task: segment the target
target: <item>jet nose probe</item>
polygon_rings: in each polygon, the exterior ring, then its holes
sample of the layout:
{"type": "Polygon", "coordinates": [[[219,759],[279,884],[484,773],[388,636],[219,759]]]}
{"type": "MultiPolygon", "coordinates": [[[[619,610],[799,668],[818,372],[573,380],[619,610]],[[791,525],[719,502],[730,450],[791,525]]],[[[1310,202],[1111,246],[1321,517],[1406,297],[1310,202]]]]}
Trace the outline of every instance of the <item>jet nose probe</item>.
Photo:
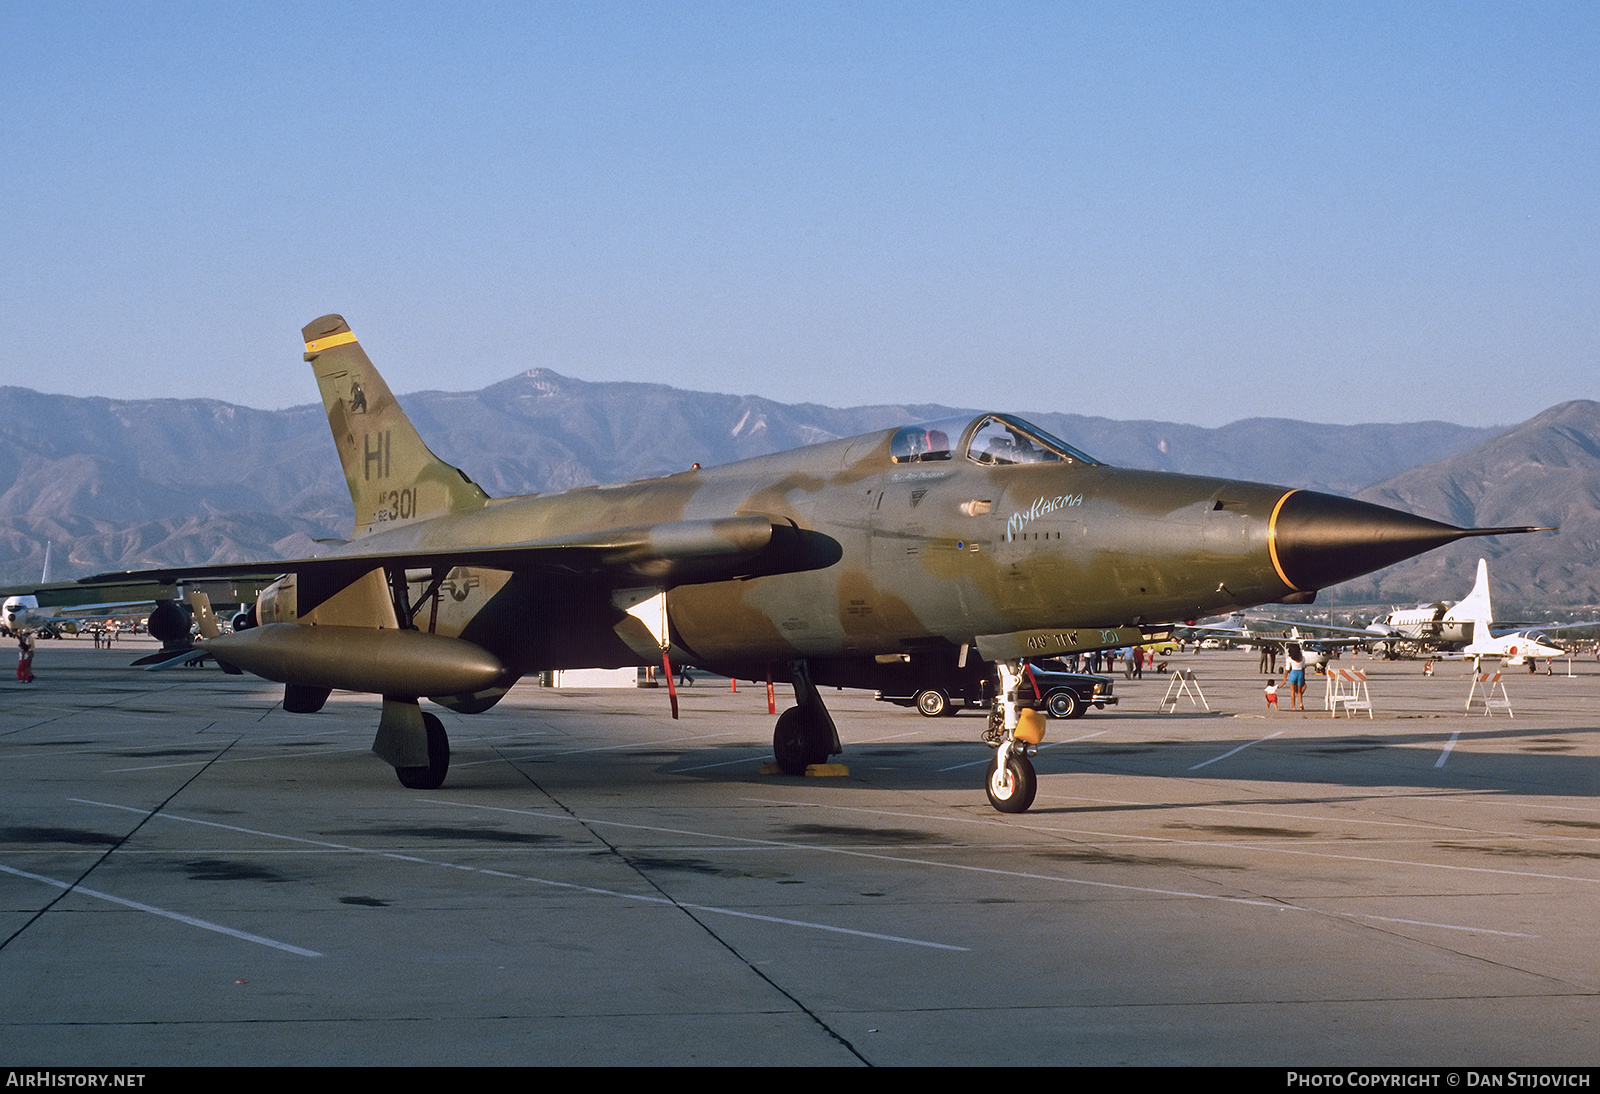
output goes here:
{"type": "Polygon", "coordinates": [[[1461,528],[1371,503],[1305,490],[1291,490],[1278,500],[1269,522],[1268,547],[1278,577],[1294,591],[1311,592],[1363,575],[1457,540],[1475,537],[1554,530],[1536,527],[1461,528]]]}

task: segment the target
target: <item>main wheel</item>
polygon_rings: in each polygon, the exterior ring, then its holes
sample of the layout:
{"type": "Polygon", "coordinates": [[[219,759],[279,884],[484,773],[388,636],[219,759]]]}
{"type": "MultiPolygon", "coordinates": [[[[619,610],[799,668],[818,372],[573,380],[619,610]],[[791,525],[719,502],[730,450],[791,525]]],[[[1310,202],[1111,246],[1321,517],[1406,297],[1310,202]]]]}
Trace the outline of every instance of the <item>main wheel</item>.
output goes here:
{"type": "Polygon", "coordinates": [[[1052,693],[1048,696],[1046,705],[1048,713],[1053,717],[1061,719],[1067,719],[1081,716],[1084,712],[1084,705],[1075,694],[1069,690],[1059,690],[1052,693]]]}
{"type": "Polygon", "coordinates": [[[1030,760],[1026,755],[1013,753],[1008,758],[1005,772],[1000,771],[997,757],[991,761],[987,768],[986,789],[990,803],[998,811],[1005,813],[1023,813],[1033,804],[1037,789],[1037,777],[1030,760]]]}
{"type": "Polygon", "coordinates": [[[787,775],[803,775],[810,764],[827,762],[830,741],[827,736],[827,727],[820,718],[810,716],[804,707],[791,707],[780,714],[774,730],[773,749],[779,768],[787,775]]]}
{"type": "Polygon", "coordinates": [[[448,771],[450,756],[448,737],[440,719],[430,712],[423,712],[422,717],[426,728],[429,764],[425,766],[395,768],[396,774],[402,785],[410,789],[431,790],[439,788],[445,780],[448,771]]]}
{"type": "Polygon", "coordinates": [[[948,697],[943,691],[936,689],[924,689],[915,695],[915,705],[921,714],[928,717],[935,717],[943,715],[949,710],[950,704],[948,697]]]}

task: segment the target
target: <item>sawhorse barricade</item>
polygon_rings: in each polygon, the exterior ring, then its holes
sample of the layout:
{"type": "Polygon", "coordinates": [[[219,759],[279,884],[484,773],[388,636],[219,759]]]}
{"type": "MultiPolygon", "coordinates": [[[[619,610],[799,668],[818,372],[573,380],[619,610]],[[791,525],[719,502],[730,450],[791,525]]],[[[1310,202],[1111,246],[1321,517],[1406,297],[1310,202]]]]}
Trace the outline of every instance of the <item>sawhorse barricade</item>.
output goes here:
{"type": "Polygon", "coordinates": [[[1194,705],[1202,707],[1209,712],[1210,708],[1195,678],[1192,670],[1182,669],[1171,672],[1169,686],[1160,704],[1160,712],[1165,713],[1173,712],[1180,697],[1187,697],[1194,705]]]}
{"type": "Polygon", "coordinates": [[[1482,703],[1484,716],[1491,716],[1494,708],[1504,709],[1507,715],[1514,718],[1514,714],[1500,670],[1493,673],[1473,673],[1473,682],[1466,706],[1466,713],[1470,714],[1475,703],[1482,703]]]}
{"type": "Polygon", "coordinates": [[[1355,710],[1366,709],[1370,719],[1374,717],[1366,673],[1359,670],[1330,669],[1326,673],[1327,691],[1325,703],[1332,716],[1336,718],[1342,706],[1353,718],[1355,710]]]}

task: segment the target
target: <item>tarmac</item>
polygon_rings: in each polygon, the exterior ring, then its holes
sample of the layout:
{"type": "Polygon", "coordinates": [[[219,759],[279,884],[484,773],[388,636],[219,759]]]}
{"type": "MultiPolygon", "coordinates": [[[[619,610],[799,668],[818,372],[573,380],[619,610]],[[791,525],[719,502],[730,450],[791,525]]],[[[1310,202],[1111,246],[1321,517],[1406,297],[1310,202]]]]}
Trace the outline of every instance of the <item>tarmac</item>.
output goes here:
{"type": "Polygon", "coordinates": [[[1170,676],[1115,681],[1120,707],[1049,724],[1033,811],[1001,816],[986,803],[980,714],[928,719],[854,691],[825,693],[845,743],[845,778],[763,776],[772,730],[764,688],[705,679],[680,691],[682,718],[670,719],[666,690],[554,690],[525,682],[486,715],[441,714],[453,740],[453,767],[441,790],[407,791],[368,750],[379,713],[375,698],[337,695],[318,716],[284,714],[279,687],[202,668],[150,673],[128,667],[138,648],[41,642],[34,685],[0,683],[0,1065],[798,1065],[1235,1064],[1278,1066],[1596,1066],[1600,1051],[1600,663],[1556,663],[1554,676],[1507,672],[1494,716],[1464,713],[1471,682],[1462,663],[1340,661],[1367,670],[1374,717],[1330,717],[1314,677],[1305,714],[1266,711],[1254,652],[1185,653],[1168,664],[1193,672],[1191,691],[1163,714],[1170,676]]]}

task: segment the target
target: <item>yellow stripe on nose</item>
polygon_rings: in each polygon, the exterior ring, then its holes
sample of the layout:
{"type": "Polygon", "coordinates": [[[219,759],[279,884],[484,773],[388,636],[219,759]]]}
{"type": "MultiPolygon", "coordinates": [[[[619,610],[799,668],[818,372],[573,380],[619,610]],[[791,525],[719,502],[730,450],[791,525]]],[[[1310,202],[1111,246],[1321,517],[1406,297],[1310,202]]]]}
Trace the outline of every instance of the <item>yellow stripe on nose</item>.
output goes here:
{"type": "Polygon", "coordinates": [[[1280,579],[1292,590],[1301,591],[1289,578],[1285,572],[1279,557],[1277,547],[1277,522],[1279,514],[1288,498],[1299,491],[1293,488],[1284,494],[1276,504],[1269,519],[1268,538],[1269,555],[1275,570],[1280,579]]]}

